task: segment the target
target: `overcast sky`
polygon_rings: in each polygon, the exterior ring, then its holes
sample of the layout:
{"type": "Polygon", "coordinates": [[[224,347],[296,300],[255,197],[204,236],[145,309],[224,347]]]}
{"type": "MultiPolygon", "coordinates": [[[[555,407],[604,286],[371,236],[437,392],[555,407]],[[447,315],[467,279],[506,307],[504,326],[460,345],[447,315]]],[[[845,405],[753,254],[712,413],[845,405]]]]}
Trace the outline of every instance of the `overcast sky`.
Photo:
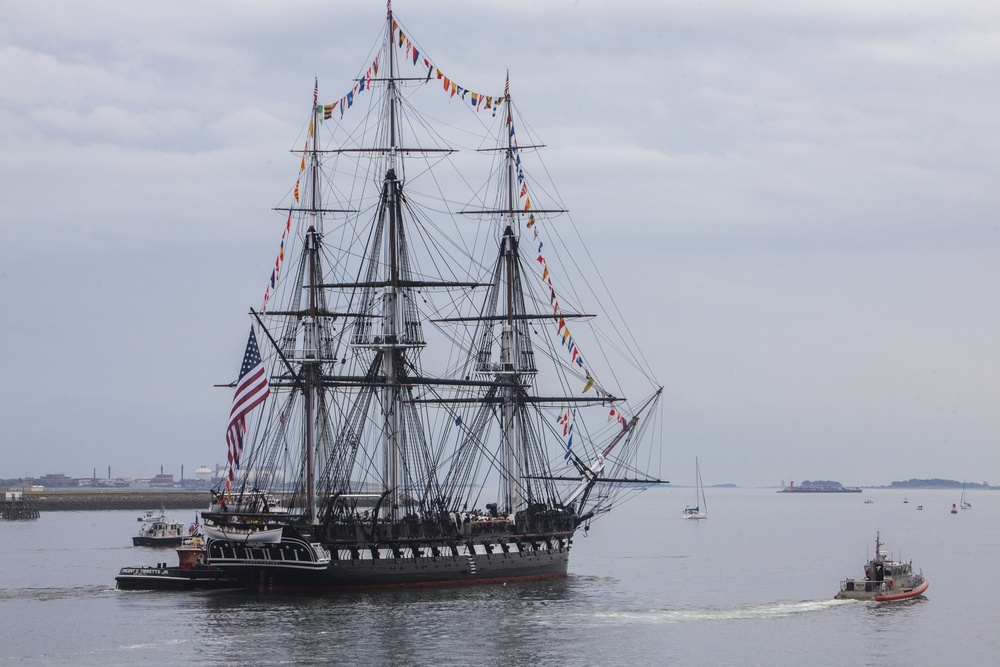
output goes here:
{"type": "MultiPolygon", "coordinates": [[[[696,455],[706,484],[770,485],[819,477],[863,486],[922,476],[1000,483],[1000,5],[995,0],[870,2],[602,1],[491,2],[395,0],[394,11],[439,67],[490,90],[509,70],[519,109],[547,145],[546,164],[583,235],[597,255],[665,391],[664,478],[691,484],[696,455]]],[[[383,26],[383,2],[69,2],[0,0],[0,479],[49,473],[147,476],[223,462],[231,391],[212,387],[235,380],[245,343],[249,308],[257,306],[275,251],[272,208],[285,195],[295,158],[289,156],[318,75],[322,89],[338,90],[363,68],[383,26]]]]}

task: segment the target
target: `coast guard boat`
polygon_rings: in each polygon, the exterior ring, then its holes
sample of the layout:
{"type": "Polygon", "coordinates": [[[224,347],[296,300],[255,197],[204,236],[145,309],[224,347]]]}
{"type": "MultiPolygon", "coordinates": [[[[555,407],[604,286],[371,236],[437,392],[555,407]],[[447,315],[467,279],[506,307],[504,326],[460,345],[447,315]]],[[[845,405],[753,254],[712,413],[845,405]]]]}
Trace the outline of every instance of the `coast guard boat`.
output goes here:
{"type": "Polygon", "coordinates": [[[865,565],[865,576],[864,580],[847,579],[843,580],[839,591],[834,599],[852,599],[882,601],[897,601],[921,596],[929,586],[929,582],[923,577],[922,573],[913,573],[912,562],[905,563],[889,559],[880,549],[882,545],[877,531],[875,557],[865,565]]]}

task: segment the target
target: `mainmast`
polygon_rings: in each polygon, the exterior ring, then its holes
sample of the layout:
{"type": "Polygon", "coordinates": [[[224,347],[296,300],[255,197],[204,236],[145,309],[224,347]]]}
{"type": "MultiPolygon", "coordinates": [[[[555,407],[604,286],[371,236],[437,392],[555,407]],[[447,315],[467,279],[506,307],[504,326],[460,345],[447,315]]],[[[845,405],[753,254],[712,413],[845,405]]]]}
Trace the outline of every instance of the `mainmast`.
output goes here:
{"type": "Polygon", "coordinates": [[[393,21],[391,2],[387,2],[387,37],[389,62],[387,82],[388,144],[388,166],[383,187],[383,199],[388,218],[387,262],[389,273],[383,308],[384,324],[383,371],[386,383],[383,395],[383,410],[385,443],[384,454],[384,476],[387,494],[389,518],[396,519],[400,518],[399,497],[399,479],[401,388],[399,382],[397,364],[402,364],[402,349],[399,338],[401,293],[399,267],[399,239],[401,220],[400,184],[396,173],[398,156],[397,115],[398,98],[396,65],[393,44],[393,21]]]}
{"type": "MultiPolygon", "coordinates": [[[[501,339],[501,372],[506,378],[503,388],[503,433],[506,465],[505,470],[505,505],[508,512],[512,513],[522,508],[520,469],[518,454],[520,450],[519,430],[516,423],[515,387],[518,376],[517,369],[517,337],[515,333],[514,263],[516,258],[515,247],[517,240],[515,234],[514,205],[516,201],[515,182],[515,155],[512,136],[508,130],[506,153],[507,175],[505,227],[503,239],[503,248],[505,271],[505,318],[501,339]]],[[[513,120],[509,94],[509,79],[505,89],[508,129],[512,124],[513,120]]]]}

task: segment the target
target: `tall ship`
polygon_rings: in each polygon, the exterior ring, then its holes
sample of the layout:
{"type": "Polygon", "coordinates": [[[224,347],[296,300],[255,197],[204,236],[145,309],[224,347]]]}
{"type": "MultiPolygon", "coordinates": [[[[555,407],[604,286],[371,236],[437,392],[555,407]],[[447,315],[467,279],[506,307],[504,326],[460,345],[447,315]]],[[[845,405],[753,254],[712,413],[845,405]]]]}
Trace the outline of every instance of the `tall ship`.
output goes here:
{"type": "Polygon", "coordinates": [[[539,580],[566,576],[574,537],[615,506],[659,480],[661,391],[630,330],[540,164],[538,143],[516,111],[509,78],[498,72],[496,95],[458,85],[387,7],[385,27],[359,73],[330,100],[316,86],[293,154],[298,173],[278,211],[280,242],[260,308],[251,310],[251,327],[227,431],[229,470],[211,510],[203,513],[208,563],[256,591],[321,591],[539,580]]]}

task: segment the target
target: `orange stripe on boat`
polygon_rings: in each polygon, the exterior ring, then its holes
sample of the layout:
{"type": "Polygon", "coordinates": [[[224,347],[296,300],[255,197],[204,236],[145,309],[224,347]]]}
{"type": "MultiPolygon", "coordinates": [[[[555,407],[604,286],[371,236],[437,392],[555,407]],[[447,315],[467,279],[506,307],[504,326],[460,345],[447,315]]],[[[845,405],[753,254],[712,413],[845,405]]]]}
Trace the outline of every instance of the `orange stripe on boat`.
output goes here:
{"type": "Polygon", "coordinates": [[[890,595],[876,596],[876,601],[890,601],[904,599],[920,595],[929,587],[929,581],[925,580],[923,584],[919,588],[906,592],[890,595]]]}

